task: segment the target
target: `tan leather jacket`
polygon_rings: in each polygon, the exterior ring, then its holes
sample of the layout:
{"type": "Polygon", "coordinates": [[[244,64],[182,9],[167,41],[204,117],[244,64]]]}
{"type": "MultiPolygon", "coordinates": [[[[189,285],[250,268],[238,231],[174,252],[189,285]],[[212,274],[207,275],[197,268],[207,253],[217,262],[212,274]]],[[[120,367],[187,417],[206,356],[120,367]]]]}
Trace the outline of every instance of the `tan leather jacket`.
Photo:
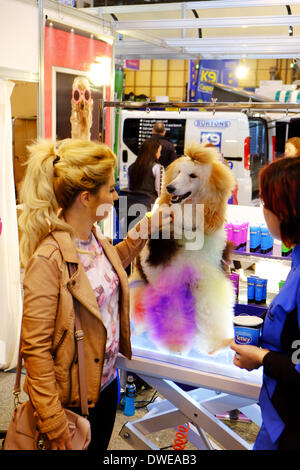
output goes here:
{"type": "MultiPolygon", "coordinates": [[[[76,249],[70,235],[66,232],[54,231],[42,241],[26,268],[24,283],[24,302],[22,328],[22,351],[27,372],[23,390],[28,394],[37,413],[39,429],[42,433],[46,433],[49,439],[57,438],[67,427],[66,417],[62,406],[79,406],[78,364],[75,355],[74,328],[75,316],[73,304],[73,296],[80,302],[82,327],[84,331],[84,348],[88,405],[93,408],[98,398],[102,374],[107,334],[101,318],[95,295],[83,267],[79,262],[76,249]],[[78,270],[69,278],[67,262],[76,263],[78,270]]],[[[134,240],[129,237],[114,247],[110,241],[97,231],[103,250],[113,266],[120,279],[119,316],[120,320],[120,352],[131,359],[129,307],[129,291],[127,275],[124,269],[134,258],[145,244],[143,239],[134,240]]]]}

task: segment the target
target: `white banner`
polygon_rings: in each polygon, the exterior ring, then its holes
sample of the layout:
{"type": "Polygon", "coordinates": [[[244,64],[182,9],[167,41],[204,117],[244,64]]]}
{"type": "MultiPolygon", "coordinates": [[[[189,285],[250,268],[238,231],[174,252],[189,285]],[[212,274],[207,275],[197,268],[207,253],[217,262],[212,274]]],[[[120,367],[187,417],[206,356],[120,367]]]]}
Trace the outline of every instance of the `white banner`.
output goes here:
{"type": "Polygon", "coordinates": [[[2,231],[0,237],[0,369],[10,369],[16,367],[19,345],[19,340],[22,312],[22,303],[19,252],[18,233],[15,192],[12,150],[12,130],[11,107],[10,97],[15,83],[0,79],[0,215],[2,226],[2,231]]]}

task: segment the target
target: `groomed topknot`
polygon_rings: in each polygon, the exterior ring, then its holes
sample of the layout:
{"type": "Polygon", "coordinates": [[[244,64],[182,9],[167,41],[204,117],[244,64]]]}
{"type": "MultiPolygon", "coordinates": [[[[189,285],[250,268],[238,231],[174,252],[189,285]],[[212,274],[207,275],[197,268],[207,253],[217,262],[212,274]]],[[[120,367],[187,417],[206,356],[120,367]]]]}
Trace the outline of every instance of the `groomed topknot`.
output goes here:
{"type": "Polygon", "coordinates": [[[194,160],[200,162],[198,163],[207,164],[211,163],[216,160],[220,160],[218,152],[216,148],[212,147],[208,147],[202,144],[194,142],[194,143],[189,144],[185,147],[184,154],[194,160]]]}

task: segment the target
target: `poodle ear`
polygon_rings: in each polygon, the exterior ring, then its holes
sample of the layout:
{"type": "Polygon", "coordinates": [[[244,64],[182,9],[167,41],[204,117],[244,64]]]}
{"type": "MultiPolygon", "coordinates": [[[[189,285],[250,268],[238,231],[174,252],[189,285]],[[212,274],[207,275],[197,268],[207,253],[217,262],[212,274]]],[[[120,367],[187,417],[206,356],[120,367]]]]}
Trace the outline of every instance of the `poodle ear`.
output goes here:
{"type": "Polygon", "coordinates": [[[214,161],[212,164],[212,169],[209,184],[209,192],[207,200],[204,207],[204,229],[206,233],[211,233],[221,227],[225,220],[227,202],[236,184],[235,179],[230,169],[220,162],[214,161]]]}
{"type": "Polygon", "coordinates": [[[227,166],[222,163],[218,161],[212,161],[212,169],[210,179],[210,187],[214,190],[211,192],[223,199],[224,198],[229,199],[230,196],[236,184],[236,181],[231,170],[227,166]]]}

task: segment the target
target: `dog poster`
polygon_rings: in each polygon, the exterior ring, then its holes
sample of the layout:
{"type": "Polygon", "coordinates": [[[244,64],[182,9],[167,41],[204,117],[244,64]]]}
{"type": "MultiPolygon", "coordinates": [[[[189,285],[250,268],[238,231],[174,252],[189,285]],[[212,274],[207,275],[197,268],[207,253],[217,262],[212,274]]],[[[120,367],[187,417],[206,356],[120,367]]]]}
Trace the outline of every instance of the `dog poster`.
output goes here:
{"type": "Polygon", "coordinates": [[[103,96],[103,87],[96,87],[88,80],[87,76],[83,75],[78,70],[78,74],[72,73],[67,73],[60,71],[56,71],[56,90],[55,94],[56,102],[56,118],[55,133],[58,140],[66,138],[77,138],[87,140],[91,140],[102,141],[102,128],[100,120],[99,101],[103,96]]]}

